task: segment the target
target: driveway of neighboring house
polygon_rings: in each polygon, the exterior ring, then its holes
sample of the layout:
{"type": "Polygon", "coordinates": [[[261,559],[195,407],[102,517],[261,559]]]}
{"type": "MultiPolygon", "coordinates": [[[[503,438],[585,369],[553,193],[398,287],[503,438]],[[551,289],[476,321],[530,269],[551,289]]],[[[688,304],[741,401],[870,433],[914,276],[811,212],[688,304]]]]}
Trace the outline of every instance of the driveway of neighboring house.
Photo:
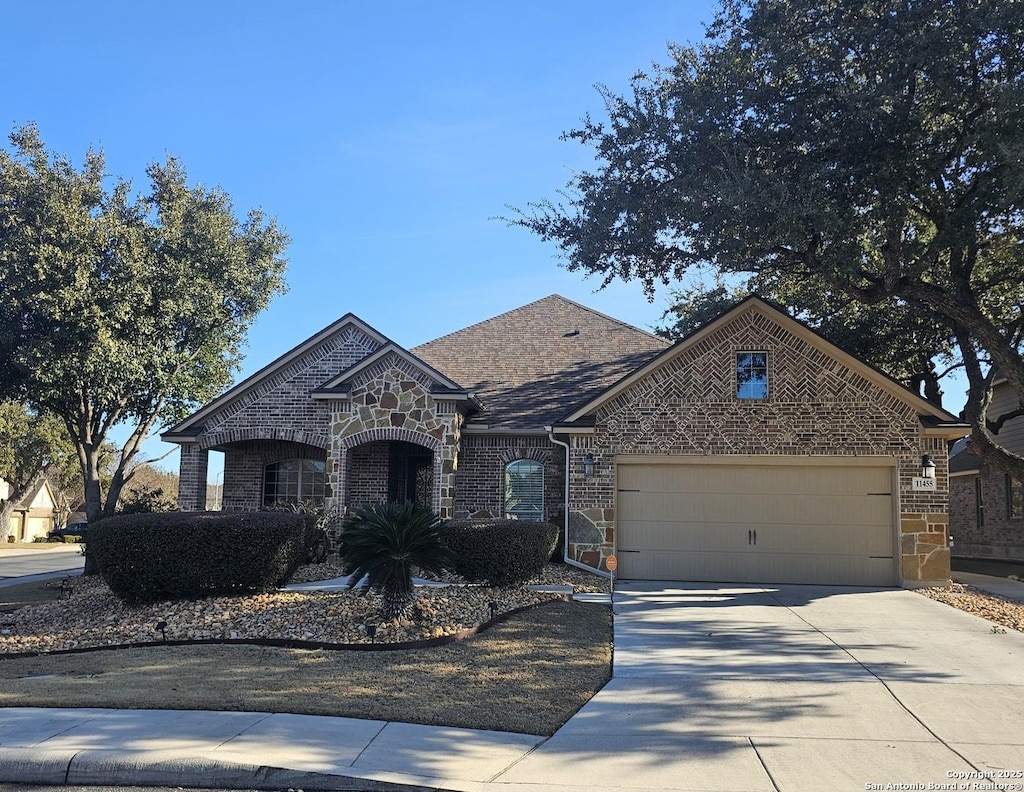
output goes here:
{"type": "Polygon", "coordinates": [[[706,790],[1024,789],[1024,636],[906,590],[802,586],[626,583],[616,593],[614,676],[608,685],[549,740],[494,781],[575,784],[583,777],[622,787],[677,788],[681,778],[706,790]],[[973,786],[993,780],[1006,787],[973,786]]]}

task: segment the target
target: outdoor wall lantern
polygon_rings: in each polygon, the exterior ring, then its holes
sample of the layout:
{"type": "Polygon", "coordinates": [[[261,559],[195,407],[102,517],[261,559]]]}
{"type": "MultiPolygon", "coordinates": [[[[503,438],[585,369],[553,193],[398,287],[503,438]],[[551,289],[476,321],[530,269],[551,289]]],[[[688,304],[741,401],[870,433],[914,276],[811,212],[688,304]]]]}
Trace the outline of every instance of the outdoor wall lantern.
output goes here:
{"type": "Polygon", "coordinates": [[[936,473],[936,466],[930,454],[924,454],[921,459],[921,476],[926,479],[935,479],[936,473]]]}
{"type": "Polygon", "coordinates": [[[588,478],[594,476],[596,467],[596,463],[593,454],[587,453],[583,458],[582,464],[583,468],[583,475],[588,478]]]}

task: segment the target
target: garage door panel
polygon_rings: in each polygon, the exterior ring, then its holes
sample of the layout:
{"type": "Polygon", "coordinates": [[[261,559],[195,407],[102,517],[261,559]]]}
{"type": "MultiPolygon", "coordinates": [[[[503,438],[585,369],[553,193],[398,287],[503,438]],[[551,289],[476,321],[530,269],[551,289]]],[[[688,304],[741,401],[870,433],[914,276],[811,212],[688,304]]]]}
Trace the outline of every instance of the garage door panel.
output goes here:
{"type": "Polygon", "coordinates": [[[660,580],[713,580],[721,582],[746,582],[757,576],[758,568],[754,557],[746,553],[674,552],[670,551],[656,552],[621,552],[620,565],[616,575],[621,578],[640,578],[660,580]],[[718,577],[724,569],[728,570],[725,577],[718,577]]]}
{"type": "Polygon", "coordinates": [[[620,466],[619,489],[626,491],[633,490],[644,493],[685,491],[742,495],[773,494],[780,490],[799,495],[816,495],[827,492],[834,495],[876,493],[890,494],[892,480],[888,468],[828,466],[812,467],[789,465],[770,465],[743,466],[687,464],[681,465],[661,465],[625,464],[620,466]]]}
{"type": "Polygon", "coordinates": [[[771,583],[820,584],[831,585],[880,585],[887,586],[893,584],[892,559],[887,557],[882,558],[838,556],[831,557],[815,556],[812,563],[807,563],[812,559],[800,559],[791,555],[765,554],[761,559],[757,572],[758,582],[771,583]]]}
{"type": "Polygon", "coordinates": [[[619,546],[620,551],[646,550],[653,551],[673,551],[684,552],[744,550],[749,543],[745,529],[721,524],[688,522],[682,531],[678,522],[660,521],[638,521],[630,524],[630,530],[620,539],[619,546]]]}
{"type": "Polygon", "coordinates": [[[644,518],[657,521],[690,522],[716,522],[755,526],[768,524],[787,523],[798,525],[840,524],[851,514],[857,514],[860,522],[877,525],[891,525],[891,502],[888,496],[854,495],[828,496],[818,493],[808,496],[775,493],[757,496],[756,510],[749,501],[750,495],[713,493],[671,492],[638,493],[619,491],[619,509],[629,514],[643,514],[644,518]]]}
{"type": "Polygon", "coordinates": [[[892,585],[897,581],[891,467],[845,467],[834,457],[823,464],[804,465],[779,464],[776,458],[761,464],[631,464],[622,461],[618,466],[617,536],[621,577],[709,580],[728,582],[775,582],[892,585]]]}
{"type": "Polygon", "coordinates": [[[743,550],[752,545],[762,552],[790,553],[807,555],[828,554],[851,556],[892,556],[891,528],[884,526],[868,526],[849,524],[837,524],[830,530],[808,530],[807,526],[779,525],[766,527],[762,525],[687,522],[683,526],[679,522],[657,521],[631,521],[628,531],[621,532],[618,548],[619,553],[640,550],[666,552],[693,552],[743,550]]]}
{"type": "Polygon", "coordinates": [[[779,525],[758,529],[755,539],[757,548],[763,552],[768,552],[819,555],[856,556],[874,556],[883,555],[892,558],[892,529],[888,526],[868,526],[846,523],[838,523],[826,529],[814,529],[808,530],[807,526],[779,525]]]}

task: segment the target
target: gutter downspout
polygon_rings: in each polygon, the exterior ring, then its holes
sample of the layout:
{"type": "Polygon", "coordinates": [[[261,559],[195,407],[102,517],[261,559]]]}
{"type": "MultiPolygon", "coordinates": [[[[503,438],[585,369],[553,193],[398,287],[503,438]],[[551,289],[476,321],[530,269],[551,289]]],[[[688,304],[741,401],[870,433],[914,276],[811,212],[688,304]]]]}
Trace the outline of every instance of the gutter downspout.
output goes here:
{"type": "Polygon", "coordinates": [[[546,427],[548,431],[548,438],[554,444],[562,446],[565,450],[565,468],[564,477],[565,487],[564,502],[565,500],[563,555],[563,562],[605,578],[610,579],[611,574],[594,568],[570,558],[568,553],[569,545],[569,525],[570,511],[569,507],[570,493],[570,444],[557,439],[550,427],[546,427]]]}

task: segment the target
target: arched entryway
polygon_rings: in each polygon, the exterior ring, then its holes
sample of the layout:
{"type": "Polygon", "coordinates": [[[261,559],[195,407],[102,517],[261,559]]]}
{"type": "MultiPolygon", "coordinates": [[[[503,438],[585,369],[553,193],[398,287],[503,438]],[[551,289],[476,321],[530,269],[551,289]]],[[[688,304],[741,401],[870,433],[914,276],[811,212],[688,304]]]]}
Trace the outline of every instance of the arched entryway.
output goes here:
{"type": "Polygon", "coordinates": [[[350,512],[363,506],[383,502],[414,502],[444,516],[450,516],[451,483],[447,479],[450,475],[443,459],[439,441],[431,436],[396,428],[364,431],[343,439],[337,450],[337,469],[333,478],[334,489],[344,510],[350,512]]]}
{"type": "Polygon", "coordinates": [[[425,446],[401,440],[375,440],[353,447],[348,452],[347,473],[347,487],[344,495],[346,508],[351,511],[365,505],[384,502],[399,503],[409,502],[429,508],[434,508],[435,492],[434,453],[425,446]]]}

